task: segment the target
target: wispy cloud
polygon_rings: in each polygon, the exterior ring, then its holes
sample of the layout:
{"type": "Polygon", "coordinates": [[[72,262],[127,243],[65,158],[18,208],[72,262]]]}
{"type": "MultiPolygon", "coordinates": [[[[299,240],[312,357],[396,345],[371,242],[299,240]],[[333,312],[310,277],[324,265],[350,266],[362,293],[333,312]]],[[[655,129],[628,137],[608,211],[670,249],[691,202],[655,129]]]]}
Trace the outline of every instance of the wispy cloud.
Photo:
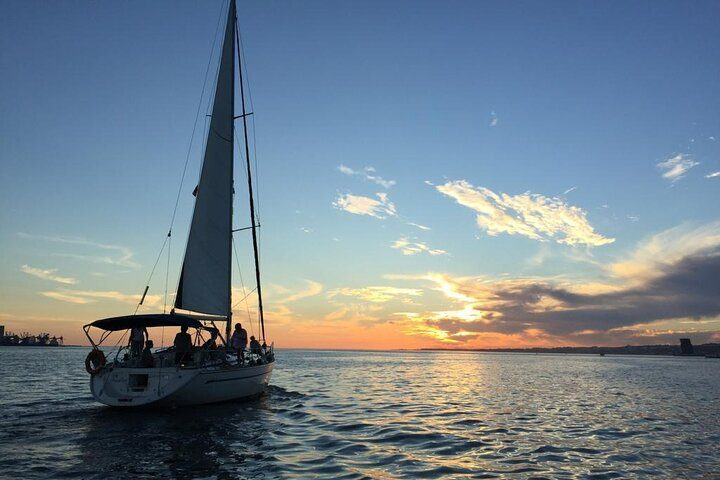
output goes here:
{"type": "Polygon", "coordinates": [[[375,168],[371,166],[364,167],[362,170],[357,170],[342,164],[337,168],[343,174],[351,176],[360,176],[367,180],[379,185],[387,189],[388,189],[395,185],[397,181],[391,180],[387,180],[376,174],[375,168]]]}
{"type": "Polygon", "coordinates": [[[656,164],[658,169],[660,169],[662,173],[662,177],[672,182],[675,182],[683,178],[688,171],[700,163],[696,161],[689,155],[680,153],[656,164]]]}
{"type": "Polygon", "coordinates": [[[566,195],[576,190],[577,188],[577,186],[574,186],[568,189],[563,192],[563,195],[566,195]]]}
{"type": "Polygon", "coordinates": [[[421,230],[429,231],[431,228],[424,225],[419,224],[411,222],[406,223],[411,226],[413,226],[421,230]]]}
{"type": "Polygon", "coordinates": [[[21,271],[29,275],[39,278],[59,283],[64,284],[72,285],[77,283],[76,279],[72,277],[65,277],[56,275],[57,269],[43,269],[30,266],[26,264],[20,267],[21,271]]]}
{"type": "Polygon", "coordinates": [[[18,236],[25,239],[80,246],[89,248],[91,250],[99,250],[113,253],[110,255],[101,255],[90,253],[57,253],[54,255],[98,263],[120,266],[128,268],[138,268],[140,265],[133,261],[133,252],[128,248],[123,246],[94,242],[81,237],[65,236],[42,235],[19,232],[18,236]]]}
{"type": "Polygon", "coordinates": [[[713,178],[720,177],[720,171],[717,171],[710,173],[706,175],[705,174],[705,178],[713,178]]]}
{"type": "MultiPolygon", "coordinates": [[[[97,302],[99,300],[110,300],[132,304],[136,304],[141,300],[141,295],[137,294],[126,294],[115,291],[96,291],[78,290],[64,289],[57,291],[44,291],[39,294],[63,302],[77,304],[88,304],[97,302]]],[[[162,298],[160,295],[147,295],[144,301],[144,305],[160,305],[162,298]]]]}
{"type": "Polygon", "coordinates": [[[392,243],[392,248],[400,250],[403,255],[409,256],[419,254],[424,252],[434,256],[447,254],[446,250],[435,249],[428,247],[428,245],[422,242],[413,242],[405,238],[401,238],[392,243]]]}
{"type": "Polygon", "coordinates": [[[398,300],[405,303],[411,302],[413,297],[420,297],[423,293],[422,289],[416,288],[403,288],[388,286],[369,286],[358,288],[341,288],[333,290],[328,294],[330,298],[341,296],[357,298],[364,301],[376,303],[382,303],[389,302],[393,300],[398,300]]]}
{"type": "Polygon", "coordinates": [[[594,247],[612,243],[616,239],[605,237],[596,233],[586,218],[586,213],[581,208],[569,205],[560,199],[527,192],[519,195],[498,194],[484,187],[476,187],[464,180],[448,182],[436,187],[438,191],[456,200],[456,202],[477,212],[476,221],[478,226],[490,235],[494,236],[504,233],[514,235],[522,235],[538,241],[554,240],[559,243],[570,245],[585,245],[594,247]]]}
{"type": "Polygon", "coordinates": [[[95,301],[86,297],[78,296],[62,292],[50,291],[45,292],[40,292],[43,296],[67,303],[80,304],[85,304],[92,303],[95,301]]]}
{"type": "Polygon", "coordinates": [[[293,293],[283,298],[278,299],[273,301],[273,303],[284,304],[293,302],[318,295],[323,291],[323,286],[321,283],[309,280],[305,280],[306,284],[306,288],[301,291],[293,293]]]}
{"type": "Polygon", "coordinates": [[[336,208],[357,215],[368,215],[380,219],[384,219],[388,217],[397,215],[395,205],[389,201],[387,194],[383,193],[377,193],[378,200],[368,197],[349,194],[340,194],[332,205],[336,208]]]}
{"type": "Polygon", "coordinates": [[[498,122],[498,117],[495,111],[492,111],[490,115],[490,120],[489,125],[490,127],[494,127],[497,126],[498,122]]]}

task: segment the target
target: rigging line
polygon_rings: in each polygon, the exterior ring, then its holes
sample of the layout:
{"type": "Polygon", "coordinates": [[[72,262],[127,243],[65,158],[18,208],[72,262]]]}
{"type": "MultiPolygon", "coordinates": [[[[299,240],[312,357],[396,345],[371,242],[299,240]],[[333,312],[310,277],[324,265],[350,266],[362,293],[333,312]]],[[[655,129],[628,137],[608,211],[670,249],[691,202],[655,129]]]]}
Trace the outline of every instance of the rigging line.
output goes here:
{"type": "Polygon", "coordinates": [[[237,306],[242,302],[248,298],[252,293],[256,291],[256,288],[253,288],[251,291],[247,292],[247,294],[242,298],[236,302],[233,306],[233,308],[237,306]]]}
{"type": "MultiPolygon", "coordinates": [[[[237,28],[237,35],[241,56],[240,60],[244,65],[244,70],[245,82],[251,111],[254,112],[254,103],[252,98],[252,94],[250,86],[250,78],[246,60],[244,46],[241,33],[239,28],[237,28]]],[[[257,194],[257,202],[256,215],[260,221],[260,206],[259,175],[257,160],[256,135],[255,132],[255,122],[254,115],[251,119],[252,126],[253,146],[253,155],[255,170],[255,190],[257,194]]]]}
{"type": "MultiPolygon", "coordinates": [[[[251,292],[246,294],[246,291],[242,274],[239,261],[239,257],[237,253],[236,241],[232,238],[233,249],[234,251],[236,263],[241,283],[243,294],[244,295],[243,299],[238,302],[239,303],[247,299],[251,292]]],[[[248,321],[250,322],[252,328],[252,318],[250,313],[249,306],[247,302],[245,302],[248,317],[248,321]]]]}
{"type": "MultiPolygon", "coordinates": [[[[265,333],[260,268],[259,254],[256,227],[256,219],[253,192],[252,177],[250,160],[247,121],[247,117],[243,116],[243,126],[244,140],[246,155],[249,202],[252,230],[253,250],[259,314],[262,340],[264,344],[266,339],[265,333]]],[[[238,65],[238,72],[240,83],[241,105],[243,115],[245,115],[246,111],[245,97],[243,83],[243,78],[242,59],[238,65]]],[[[234,24],[236,36],[236,43],[238,56],[241,55],[238,38],[239,34],[237,19],[237,15],[235,15],[234,24]]]]}
{"type": "MultiPolygon", "coordinates": [[[[254,114],[250,119],[252,131],[252,154],[255,171],[255,179],[256,204],[255,213],[258,223],[262,222],[260,213],[261,211],[261,201],[258,163],[257,156],[256,124],[254,114]]],[[[255,110],[250,84],[251,82],[245,54],[243,39],[237,22],[236,23],[236,36],[237,34],[240,61],[241,65],[244,65],[245,81],[251,111],[254,112],[255,110]]],[[[262,257],[262,233],[260,230],[257,234],[257,244],[258,256],[262,257]]],[[[240,150],[239,144],[238,149],[240,150]]]]}
{"type": "MultiPolygon", "coordinates": [[[[234,134],[233,136],[235,145],[237,149],[237,152],[241,160],[243,160],[243,164],[245,161],[245,155],[241,148],[238,139],[237,129],[233,123],[233,130],[234,134]]],[[[247,183],[247,171],[243,168],[238,169],[241,171],[243,177],[244,183],[247,183]]]]}
{"type": "Polygon", "coordinates": [[[197,127],[197,122],[200,113],[207,84],[208,75],[212,61],[213,56],[217,42],[218,33],[223,15],[224,8],[221,9],[219,14],[212,46],[211,51],[204,78],[204,81],[192,131],[189,145],[181,178],[170,224],[170,232],[172,229],[176,216],[183,185],[186,174],[193,143],[197,127]]]}
{"type": "Polygon", "coordinates": [[[165,314],[167,309],[168,289],[169,271],[170,267],[171,249],[171,242],[172,238],[171,235],[171,231],[168,234],[168,246],[167,263],[165,281],[164,304],[163,310],[163,314],[165,314]]]}
{"type": "MultiPolygon", "coordinates": [[[[156,268],[170,237],[170,235],[166,236],[161,249],[156,260],[149,276],[146,283],[146,288],[145,292],[146,294],[148,289],[156,268]]],[[[134,312],[133,315],[137,314],[138,311],[144,299],[146,298],[144,294],[141,299],[138,303],[134,312]]]]}
{"type": "MultiPolygon", "coordinates": [[[[246,161],[245,154],[239,143],[237,129],[233,123],[233,130],[234,134],[233,137],[235,141],[235,147],[237,148],[237,152],[239,156],[244,162],[246,161]]],[[[240,170],[244,180],[247,184],[247,171],[242,168],[238,170],[240,170]]],[[[243,229],[238,229],[238,231],[252,229],[253,227],[251,226],[243,229]]],[[[259,228],[258,231],[258,251],[260,251],[259,238],[259,228]]],[[[259,220],[259,216],[257,216],[258,223],[256,227],[260,227],[259,220]]],[[[238,269],[242,278],[242,274],[240,270],[240,266],[238,263],[238,269]]],[[[236,260],[237,258],[237,252],[235,252],[236,260]]],[[[254,291],[258,288],[254,288],[253,291],[254,291]]]]}
{"type": "MultiPolygon", "coordinates": [[[[257,288],[255,288],[246,294],[246,292],[238,255],[235,240],[233,235],[232,240],[235,257],[244,297],[234,305],[231,307],[234,308],[240,303],[248,298],[257,288]]],[[[233,123],[233,130],[234,134],[233,136],[238,155],[243,161],[245,159],[244,153],[240,147],[237,131],[233,123]]],[[[254,335],[254,326],[248,303],[245,302],[249,322],[252,334],[254,335]]],[[[243,169],[239,169],[242,173],[244,179],[247,183],[247,172],[243,169]]],[[[252,227],[248,227],[250,230],[252,227]]],[[[258,325],[259,323],[259,317],[258,319],[258,325]]]]}

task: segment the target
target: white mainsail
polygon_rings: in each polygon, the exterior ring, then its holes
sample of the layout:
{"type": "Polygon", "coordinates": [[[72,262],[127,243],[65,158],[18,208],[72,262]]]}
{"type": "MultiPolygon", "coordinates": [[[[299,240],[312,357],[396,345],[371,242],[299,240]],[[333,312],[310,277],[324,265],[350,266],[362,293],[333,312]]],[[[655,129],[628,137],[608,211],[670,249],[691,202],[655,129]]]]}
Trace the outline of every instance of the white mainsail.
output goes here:
{"type": "Polygon", "coordinates": [[[212,113],[200,179],[196,192],[195,206],[175,303],[176,308],[209,314],[229,316],[231,312],[230,297],[231,273],[233,179],[233,156],[234,90],[235,4],[231,1],[223,44],[212,113]]]}

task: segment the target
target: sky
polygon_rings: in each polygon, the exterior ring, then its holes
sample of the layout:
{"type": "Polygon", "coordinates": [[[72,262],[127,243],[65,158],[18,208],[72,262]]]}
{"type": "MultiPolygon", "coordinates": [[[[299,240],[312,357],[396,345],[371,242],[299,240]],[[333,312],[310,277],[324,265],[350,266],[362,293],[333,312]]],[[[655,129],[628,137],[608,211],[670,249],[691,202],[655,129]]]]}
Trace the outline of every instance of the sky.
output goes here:
{"type": "MultiPolygon", "coordinates": [[[[261,231],[261,258],[268,338],[280,347],[349,348],[466,348],[673,343],[688,335],[695,343],[720,340],[720,34],[720,3],[713,1],[401,1],[250,1],[239,2],[238,11],[250,89],[261,231]]],[[[142,312],[160,312],[172,303],[187,235],[207,124],[205,116],[217,66],[216,38],[226,4],[221,1],[34,2],[5,0],[0,7],[0,320],[10,331],[63,335],[66,343],[87,344],[80,326],[102,317],[132,314],[159,257],[142,312]],[[178,190],[180,199],[169,250],[158,256],[167,235],[178,190]],[[186,158],[189,172],[180,184],[186,158]]],[[[234,269],[234,318],[256,333],[256,303],[253,280],[249,232],[237,232],[238,269],[234,269]]],[[[245,190],[236,196],[236,229],[250,225],[245,190]]],[[[236,186],[246,180],[237,168],[236,186]]]]}

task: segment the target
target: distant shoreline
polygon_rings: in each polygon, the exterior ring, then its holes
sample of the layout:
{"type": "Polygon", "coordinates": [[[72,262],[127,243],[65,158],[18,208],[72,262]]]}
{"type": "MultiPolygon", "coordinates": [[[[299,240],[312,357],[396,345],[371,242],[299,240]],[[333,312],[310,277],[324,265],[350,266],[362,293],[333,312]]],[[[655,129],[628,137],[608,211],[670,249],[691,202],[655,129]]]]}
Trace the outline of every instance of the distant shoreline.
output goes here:
{"type": "Polygon", "coordinates": [[[463,352],[504,353],[545,354],[603,355],[635,355],[700,357],[720,355],[720,343],[710,343],[693,346],[694,354],[682,354],[679,345],[630,345],[618,347],[544,347],[522,348],[495,348],[489,349],[467,348],[421,348],[422,351],[463,352]]]}

